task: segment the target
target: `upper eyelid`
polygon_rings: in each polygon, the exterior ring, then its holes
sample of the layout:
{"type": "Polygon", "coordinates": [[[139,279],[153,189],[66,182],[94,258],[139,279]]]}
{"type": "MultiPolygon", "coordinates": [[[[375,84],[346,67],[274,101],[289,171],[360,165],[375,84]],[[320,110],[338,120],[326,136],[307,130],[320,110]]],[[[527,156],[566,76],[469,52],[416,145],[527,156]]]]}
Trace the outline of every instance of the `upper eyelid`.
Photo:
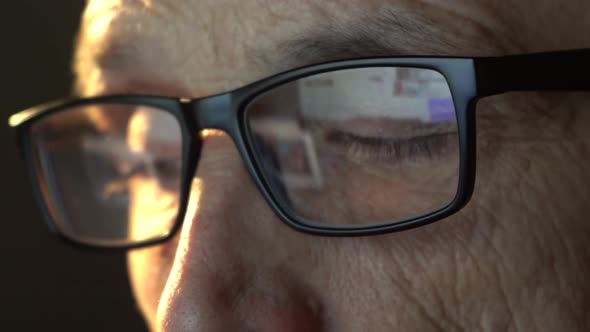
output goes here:
{"type": "Polygon", "coordinates": [[[400,137],[382,136],[384,137],[373,136],[369,136],[359,135],[354,133],[337,130],[335,130],[330,132],[326,136],[328,140],[332,139],[341,140],[353,140],[358,142],[362,144],[372,145],[381,144],[394,144],[406,142],[418,139],[445,137],[456,134],[457,133],[452,131],[429,133],[430,134],[412,136],[400,137]]]}

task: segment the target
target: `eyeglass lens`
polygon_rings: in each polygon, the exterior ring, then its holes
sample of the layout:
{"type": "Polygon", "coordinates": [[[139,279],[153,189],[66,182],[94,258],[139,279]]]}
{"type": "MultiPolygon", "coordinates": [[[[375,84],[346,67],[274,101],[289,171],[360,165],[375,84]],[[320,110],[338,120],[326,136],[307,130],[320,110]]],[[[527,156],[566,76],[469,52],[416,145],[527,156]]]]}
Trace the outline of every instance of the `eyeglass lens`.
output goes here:
{"type": "Polygon", "coordinates": [[[434,212],[449,205],[456,195],[459,175],[459,135],[453,99],[446,79],[438,71],[416,68],[370,67],[327,72],[300,79],[273,89],[257,97],[246,107],[246,117],[257,158],[266,182],[284,210],[313,224],[346,227],[354,227],[399,222],[434,212]]]}
{"type": "Polygon", "coordinates": [[[107,246],[127,245],[166,237],[171,231],[178,213],[181,188],[182,154],[182,139],[180,125],[173,115],[165,111],[145,106],[110,104],[98,104],[74,108],[50,115],[33,126],[32,131],[38,176],[46,203],[59,229],[70,237],[86,243],[107,246]]]}

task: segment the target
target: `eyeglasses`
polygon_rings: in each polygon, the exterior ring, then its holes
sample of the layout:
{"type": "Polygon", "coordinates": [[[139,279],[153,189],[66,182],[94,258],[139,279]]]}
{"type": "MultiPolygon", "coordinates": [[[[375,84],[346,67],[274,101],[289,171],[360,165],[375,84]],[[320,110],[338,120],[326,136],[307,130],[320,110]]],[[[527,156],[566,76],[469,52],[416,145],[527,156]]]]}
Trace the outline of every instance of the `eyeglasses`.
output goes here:
{"type": "Polygon", "coordinates": [[[187,209],[191,182],[197,167],[202,142],[199,133],[202,129],[217,129],[226,132],[234,141],[250,174],[271,208],[286,224],[297,230],[320,235],[349,236],[377,234],[403,230],[437,221],[459,211],[471,197],[475,180],[475,106],[478,98],[510,91],[549,90],[590,90],[590,49],[489,58],[395,57],[341,61],[311,66],[283,73],[228,93],[193,100],[151,96],[106,96],[47,104],[20,112],[10,117],[10,125],[15,128],[45,218],[50,228],[69,241],[87,246],[129,248],[151,245],[167,240],[179,229],[187,209]]]}

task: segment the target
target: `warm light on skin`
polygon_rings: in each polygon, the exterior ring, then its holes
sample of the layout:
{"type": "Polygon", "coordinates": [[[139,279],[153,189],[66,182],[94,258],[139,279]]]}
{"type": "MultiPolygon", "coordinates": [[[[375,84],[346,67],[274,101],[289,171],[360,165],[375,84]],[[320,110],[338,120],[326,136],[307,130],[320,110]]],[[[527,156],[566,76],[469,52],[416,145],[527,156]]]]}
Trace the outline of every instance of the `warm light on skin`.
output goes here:
{"type": "MultiPolygon", "coordinates": [[[[130,160],[138,163],[145,168],[144,174],[135,176],[130,181],[132,202],[131,203],[131,233],[133,238],[141,240],[163,237],[169,234],[176,219],[180,202],[180,192],[168,190],[161,183],[166,180],[163,175],[158,174],[154,164],[159,160],[177,160],[181,158],[182,144],[179,126],[175,118],[164,112],[146,107],[138,107],[130,118],[127,131],[127,143],[131,153],[135,153],[137,161],[130,160]]],[[[180,171],[175,178],[168,181],[180,182],[180,171]]]]}
{"type": "MultiPolygon", "coordinates": [[[[180,273],[179,269],[183,268],[181,263],[172,264],[168,270],[165,264],[154,264],[152,257],[148,252],[154,251],[153,247],[145,249],[130,252],[129,269],[135,272],[130,276],[135,280],[140,280],[153,278],[164,271],[167,273],[180,273]]],[[[149,220],[155,217],[149,214],[149,210],[144,208],[145,211],[138,211],[134,209],[131,215],[132,231],[133,236],[140,237],[153,234],[150,230],[149,220]]],[[[134,182],[131,187],[132,194],[136,201],[143,206],[152,199],[150,190],[146,191],[150,187],[150,183],[134,182]]],[[[199,205],[202,182],[199,178],[194,178],[192,188],[193,188],[187,209],[187,216],[192,215],[197,210],[199,205]]],[[[187,217],[183,221],[182,231],[171,241],[176,242],[189,236],[193,221],[191,217],[187,217]]],[[[175,283],[176,279],[168,278],[169,283],[161,295],[162,298],[169,298],[179,289],[175,283]]],[[[154,220],[160,228],[162,215],[158,214],[158,218],[154,220]]],[[[189,250],[188,247],[183,250],[179,250],[175,255],[182,255],[185,250],[189,250]]],[[[166,306],[169,301],[159,301],[159,305],[166,306]]],[[[152,330],[156,331],[155,325],[152,325],[152,330]]],[[[155,320],[147,323],[156,324],[155,320]]],[[[138,297],[142,298],[142,294],[138,294],[138,297]]],[[[142,301],[146,301],[149,299],[143,298],[142,301]]],[[[173,216],[168,215],[165,219],[173,216]]],[[[167,308],[162,308],[159,310],[164,310],[167,308]]],[[[184,261],[180,258],[179,262],[184,261]]]]}
{"type": "MultiPolygon", "coordinates": [[[[198,178],[194,178],[192,185],[192,188],[194,195],[191,195],[188,206],[186,216],[191,216],[198,210],[203,186],[202,180],[198,178]]],[[[166,312],[167,308],[165,307],[171,302],[167,300],[180,291],[177,278],[169,278],[164,292],[162,293],[161,298],[165,300],[159,302],[158,312],[166,312]]],[[[176,252],[177,258],[171,268],[170,274],[179,275],[183,266],[183,262],[187,259],[182,256],[192,248],[189,245],[176,252]]],[[[188,217],[183,220],[183,225],[179,241],[186,243],[191,243],[186,240],[190,233],[194,220],[188,217]]],[[[166,326],[168,323],[165,316],[157,316],[156,326],[166,326]]],[[[188,330],[196,330],[196,326],[192,326],[187,326],[188,330]]],[[[191,323],[196,324],[196,321],[191,323]]]]}
{"type": "Polygon", "coordinates": [[[129,121],[128,128],[128,143],[132,151],[139,152],[147,152],[155,154],[160,157],[164,156],[168,157],[181,158],[181,154],[182,141],[180,125],[177,119],[167,112],[152,108],[143,106],[139,106],[134,108],[134,114],[129,121]]]}
{"type": "MultiPolygon", "coordinates": [[[[112,22],[116,15],[116,7],[121,5],[119,0],[107,0],[103,1],[88,1],[86,9],[84,13],[82,29],[89,43],[98,44],[103,37],[108,33],[112,22]]],[[[85,52],[94,52],[93,50],[87,50],[83,53],[76,54],[76,62],[78,66],[83,66],[85,71],[85,76],[87,80],[85,91],[86,95],[92,95],[104,88],[103,74],[98,70],[96,61],[99,59],[90,58],[85,52]]],[[[99,45],[92,47],[96,49],[99,45]]]]}
{"type": "Polygon", "coordinates": [[[208,137],[225,136],[226,134],[222,131],[214,129],[206,129],[202,131],[201,130],[201,135],[200,135],[202,139],[207,139],[208,137]]]}
{"type": "Polygon", "coordinates": [[[113,1],[107,0],[105,1],[90,1],[86,10],[86,24],[87,22],[85,33],[87,38],[91,41],[98,40],[107,33],[110,25],[116,13],[115,11],[106,10],[106,8],[112,8],[120,5],[120,1],[113,1]],[[93,15],[98,12],[102,15],[93,15]]]}

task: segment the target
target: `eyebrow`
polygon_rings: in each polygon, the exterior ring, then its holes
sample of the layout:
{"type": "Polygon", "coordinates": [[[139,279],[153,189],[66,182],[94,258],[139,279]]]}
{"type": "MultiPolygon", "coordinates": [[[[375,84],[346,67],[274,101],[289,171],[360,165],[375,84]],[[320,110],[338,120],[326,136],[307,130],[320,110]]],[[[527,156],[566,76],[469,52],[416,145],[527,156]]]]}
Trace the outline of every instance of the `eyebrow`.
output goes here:
{"type": "MultiPolygon", "coordinates": [[[[337,60],[385,56],[412,56],[429,55],[470,56],[506,53],[505,46],[497,31],[493,30],[472,18],[464,17],[450,11],[437,7],[439,11],[425,10],[419,12],[391,7],[370,13],[366,12],[359,14],[353,18],[344,20],[330,17],[288,37],[267,49],[246,45],[245,54],[249,63],[258,68],[264,68],[265,73],[277,73],[312,64],[337,60]]],[[[86,48],[87,37],[84,25],[78,35],[77,49],[74,65],[76,73],[85,73],[91,69],[97,67],[114,72],[132,71],[139,66],[138,60],[142,55],[141,51],[149,40],[142,38],[130,38],[126,34],[104,39],[101,45],[86,48]]],[[[74,83],[73,95],[83,95],[84,83],[78,74],[74,83]]]]}
{"type": "Polygon", "coordinates": [[[450,12],[442,12],[448,21],[453,18],[455,22],[435,21],[428,16],[405,10],[384,9],[376,13],[360,15],[353,19],[344,22],[329,20],[320,23],[280,43],[276,54],[269,56],[267,50],[251,49],[247,53],[252,61],[259,62],[262,58],[266,64],[271,63],[281,71],[301,66],[329,61],[357,58],[388,56],[418,56],[422,55],[451,56],[477,56],[504,53],[508,52],[508,45],[500,39],[497,32],[471,18],[466,18],[450,12]],[[465,53],[467,49],[471,53],[465,53]],[[486,42],[482,43],[483,38],[486,42]]]}

